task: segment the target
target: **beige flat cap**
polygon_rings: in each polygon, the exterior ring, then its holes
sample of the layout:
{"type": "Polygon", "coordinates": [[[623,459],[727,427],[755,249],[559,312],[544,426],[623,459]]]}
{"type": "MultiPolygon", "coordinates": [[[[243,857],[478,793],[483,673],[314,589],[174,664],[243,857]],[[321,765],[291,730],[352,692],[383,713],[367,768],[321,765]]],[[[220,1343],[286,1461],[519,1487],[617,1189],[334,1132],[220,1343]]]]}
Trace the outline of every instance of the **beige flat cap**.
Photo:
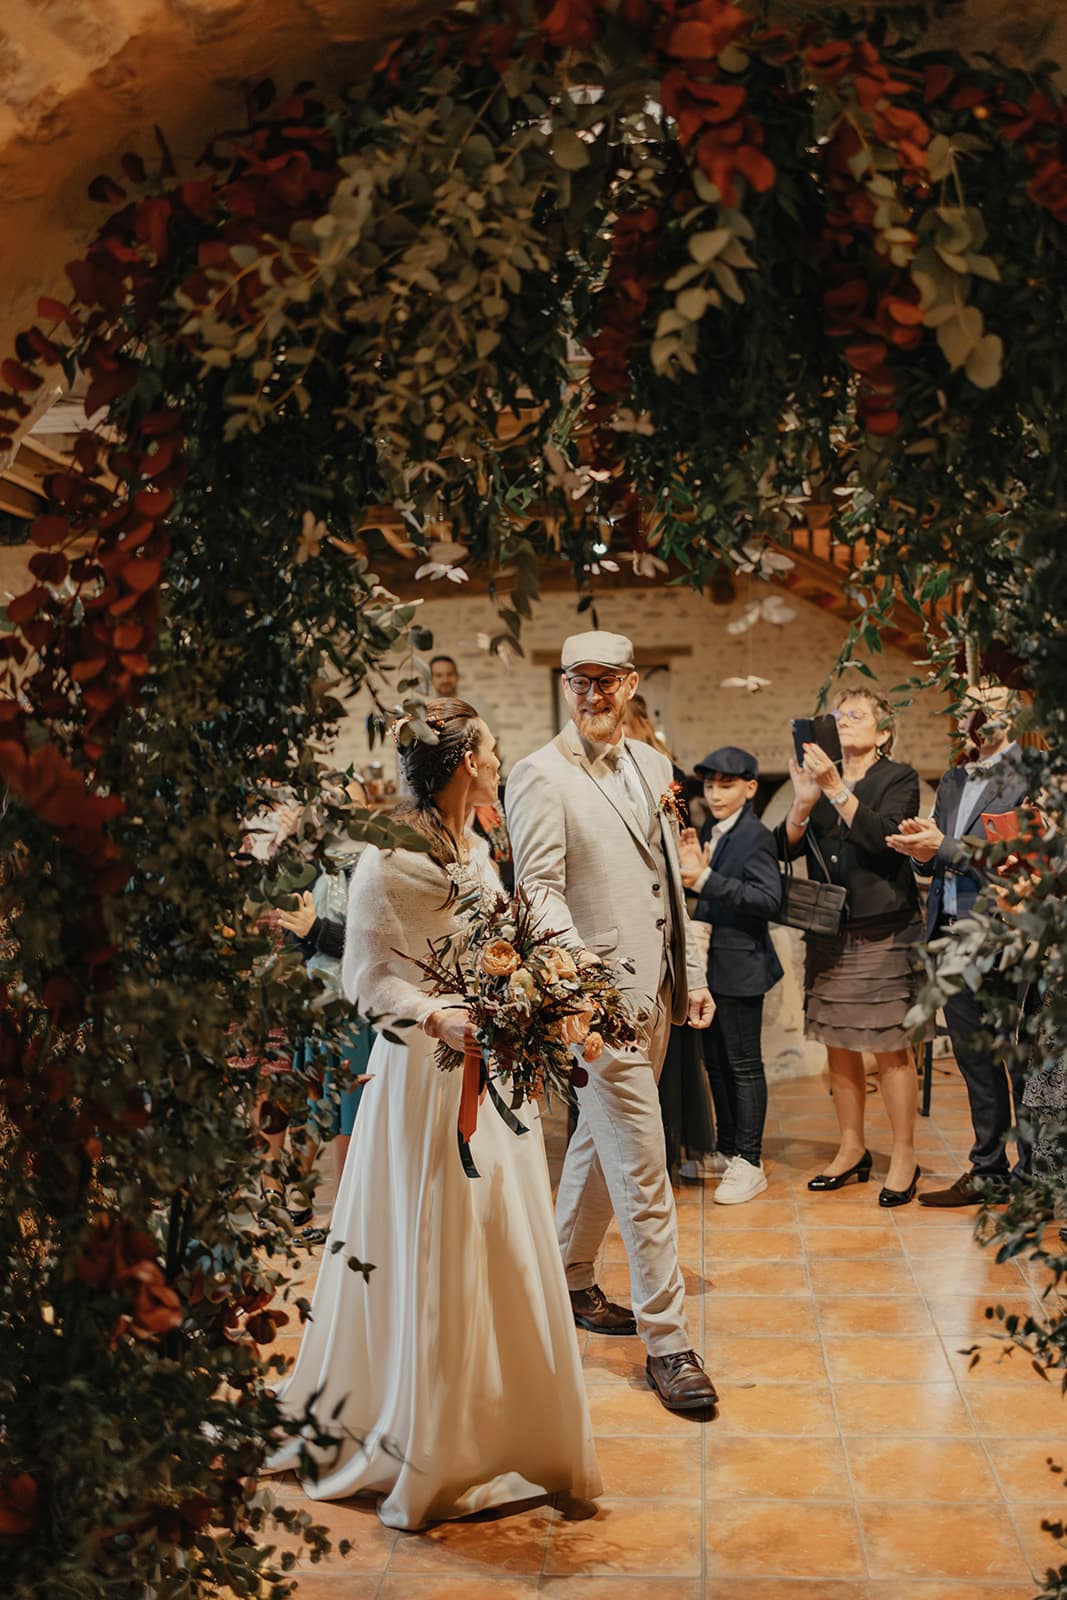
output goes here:
{"type": "Polygon", "coordinates": [[[566,637],[561,650],[561,667],[565,672],[584,664],[598,665],[628,671],[634,671],[634,650],[631,640],[623,635],[605,631],[589,631],[566,637]]]}

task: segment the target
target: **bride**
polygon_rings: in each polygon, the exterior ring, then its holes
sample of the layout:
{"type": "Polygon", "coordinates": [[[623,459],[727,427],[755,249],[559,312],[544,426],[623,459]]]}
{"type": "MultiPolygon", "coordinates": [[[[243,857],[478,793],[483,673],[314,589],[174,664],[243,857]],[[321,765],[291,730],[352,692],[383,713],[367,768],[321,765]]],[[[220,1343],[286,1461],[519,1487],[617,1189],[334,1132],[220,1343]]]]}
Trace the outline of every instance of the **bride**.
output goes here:
{"type": "MultiPolygon", "coordinates": [[[[556,1237],[539,1112],[529,1103],[518,1114],[530,1131],[518,1137],[486,1103],[469,1146],[479,1178],[466,1177],[456,1140],[461,1074],[437,1069],[433,1042],[442,1039],[459,1051],[474,1039],[465,1008],[421,992],[409,956],[426,956],[428,943],[459,928],[458,902],[471,891],[501,892],[485,843],[465,828],[472,807],[496,802],[499,767],[494,738],[470,704],[449,698],[430,701],[426,714],[439,743],[412,742],[400,751],[414,806],[404,818],[427,838],[428,854],[366,848],[351,882],[342,975],[346,996],[380,1028],[411,1018],[404,1045],[377,1038],[299,1355],[281,1395],[284,1411],[298,1418],[310,1410],[335,1441],[329,1449],[303,1444],[317,1462],[317,1476],[303,1485],[313,1500],[376,1492],[383,1523],[405,1530],[558,1490],[586,1499],[601,1493],[574,1327],[556,1237]],[[350,1256],[374,1266],[367,1278],[346,1266],[350,1256]]],[[[293,1439],[270,1463],[273,1470],[299,1466],[301,1442],[293,1439]]]]}

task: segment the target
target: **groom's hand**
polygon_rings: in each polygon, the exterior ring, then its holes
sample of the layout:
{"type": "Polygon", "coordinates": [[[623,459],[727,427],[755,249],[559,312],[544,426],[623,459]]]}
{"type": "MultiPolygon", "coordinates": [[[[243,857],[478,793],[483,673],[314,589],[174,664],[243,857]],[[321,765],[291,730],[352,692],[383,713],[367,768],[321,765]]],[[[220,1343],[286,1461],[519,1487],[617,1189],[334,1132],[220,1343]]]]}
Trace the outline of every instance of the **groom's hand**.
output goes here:
{"type": "Polygon", "coordinates": [[[688,999],[688,1012],[687,1019],[690,1026],[697,1029],[704,1029],[711,1025],[715,1012],[715,1003],[709,990],[705,987],[690,991],[688,999]]]}

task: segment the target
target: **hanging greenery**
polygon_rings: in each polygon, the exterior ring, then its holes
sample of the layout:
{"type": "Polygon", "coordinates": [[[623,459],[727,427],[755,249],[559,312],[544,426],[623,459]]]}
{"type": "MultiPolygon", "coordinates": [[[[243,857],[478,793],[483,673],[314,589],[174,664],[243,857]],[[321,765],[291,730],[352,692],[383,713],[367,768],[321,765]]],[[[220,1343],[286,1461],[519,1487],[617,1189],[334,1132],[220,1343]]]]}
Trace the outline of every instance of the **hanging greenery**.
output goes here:
{"type": "MultiPolygon", "coordinates": [[[[270,1393],[269,1347],[284,1315],[285,1218],[263,1197],[253,1121],[268,1067],[270,1097],[298,1112],[310,1083],[287,1066],[315,987],[257,920],[265,902],[308,881],[326,828],[411,844],[395,825],[313,804],[344,693],[365,684],[418,719],[422,685],[404,652],[431,642],[373,573],[375,507],[397,508],[433,574],[468,559],[490,570],[502,621],[491,648],[518,647],[544,558],[563,553],[587,590],[604,558],[650,576],[670,557],[700,586],[724,563],[757,567],[814,503],[856,552],[867,649],[900,600],[923,614],[952,588],[961,607],[941,621],[922,682],[952,681],[963,637],[1025,679],[1053,750],[1031,759],[1052,823],[1019,917],[984,927],[982,951],[1006,941],[1043,994],[1042,1027],[1021,1040],[1043,1070],[1063,1055],[1063,708],[1067,700],[1062,563],[1067,432],[1067,118],[1050,76],[922,48],[920,14],[797,14],[786,25],[724,0],[558,0],[455,11],[388,47],[372,73],[343,96],[259,94],[245,128],[210,140],[196,168],[179,173],[165,144],[92,185],[109,218],[1,368],[0,436],[18,430],[50,368],[87,378],[86,411],[97,417],[31,530],[33,586],[9,605],[0,682],[5,1011],[0,1019],[0,1246],[10,1267],[0,1285],[0,1532],[12,1594],[55,1598],[282,1594],[287,1586],[253,1482],[264,1441],[282,1426],[270,1393]],[[296,808],[294,835],[263,863],[248,841],[282,800],[296,808]]],[[[1006,1248],[1025,1248],[1067,1195],[1063,1175],[1019,1204],[1006,1248]]],[[[924,1005],[977,969],[958,947],[933,968],[924,1005]]],[[[1067,1365],[1063,1320],[1035,1346],[1049,1368],[1067,1365]]]]}

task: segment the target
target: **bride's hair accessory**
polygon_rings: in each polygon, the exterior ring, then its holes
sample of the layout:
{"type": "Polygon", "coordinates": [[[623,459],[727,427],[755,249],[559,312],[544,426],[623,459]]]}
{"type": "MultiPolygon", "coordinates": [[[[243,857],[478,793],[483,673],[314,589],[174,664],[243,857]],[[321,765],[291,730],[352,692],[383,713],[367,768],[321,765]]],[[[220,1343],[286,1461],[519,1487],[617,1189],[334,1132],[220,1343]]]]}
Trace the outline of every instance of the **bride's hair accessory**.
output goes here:
{"type": "MultiPolygon", "coordinates": [[[[411,714],[405,714],[396,717],[388,726],[386,731],[399,750],[403,750],[409,742],[402,739],[403,730],[411,725],[415,719],[411,714]]],[[[446,721],[438,715],[427,713],[421,720],[438,734],[443,730],[446,721]]]]}
{"type": "MultiPolygon", "coordinates": [[[[436,809],[436,797],[458,769],[466,752],[477,747],[481,726],[478,712],[466,702],[457,698],[443,697],[427,701],[420,718],[437,736],[433,743],[411,735],[402,744],[397,737],[399,758],[406,784],[415,804],[405,819],[429,840],[432,859],[447,870],[450,864],[461,860],[460,845],[442,821],[436,809]]],[[[402,725],[419,719],[408,717],[397,721],[402,725]]]]}

